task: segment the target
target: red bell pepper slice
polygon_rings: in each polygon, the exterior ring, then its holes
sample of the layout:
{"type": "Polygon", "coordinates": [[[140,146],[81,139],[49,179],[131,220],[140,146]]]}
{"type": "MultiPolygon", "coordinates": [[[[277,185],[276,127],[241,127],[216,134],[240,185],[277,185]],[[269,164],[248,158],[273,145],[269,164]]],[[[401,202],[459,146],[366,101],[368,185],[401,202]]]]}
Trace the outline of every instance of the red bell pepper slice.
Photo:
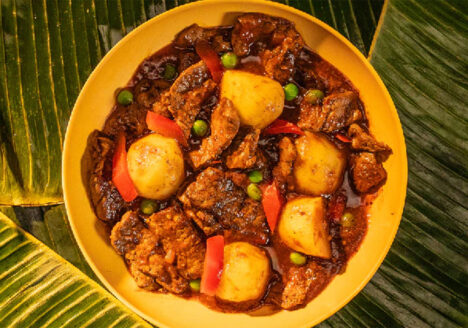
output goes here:
{"type": "Polygon", "coordinates": [[[122,197],[127,203],[135,199],[138,195],[137,191],[129,174],[128,169],[127,163],[126,140],[125,136],[122,132],[118,137],[117,143],[113,157],[112,181],[122,197]]]}
{"type": "Polygon", "coordinates": [[[201,281],[200,292],[211,296],[215,295],[216,290],[219,284],[222,271],[223,267],[224,255],[224,238],[222,235],[219,235],[208,238],[206,242],[206,250],[204,262],[204,267],[202,276],[201,281]]]}
{"type": "Polygon", "coordinates": [[[269,226],[271,231],[274,232],[279,216],[281,210],[282,204],[282,200],[281,195],[277,186],[274,181],[264,189],[262,197],[262,204],[267,220],[269,226]]]}
{"type": "Polygon", "coordinates": [[[146,117],[146,122],[149,129],[164,136],[176,139],[182,146],[186,147],[188,146],[187,141],[185,137],[181,128],[172,120],[168,118],[148,110],[146,117]]]}
{"type": "Polygon", "coordinates": [[[346,136],[342,134],[339,133],[335,135],[335,139],[336,138],[342,142],[346,143],[350,143],[351,141],[351,139],[350,139],[346,136]]]}
{"type": "Polygon", "coordinates": [[[285,120],[279,119],[277,119],[269,126],[264,130],[264,134],[271,135],[283,133],[294,134],[303,135],[304,133],[298,126],[292,123],[285,120]]]}
{"type": "Polygon", "coordinates": [[[223,75],[224,70],[219,56],[207,41],[202,40],[202,41],[197,42],[195,49],[197,53],[207,66],[211,74],[214,81],[218,83],[220,82],[223,75]]]}

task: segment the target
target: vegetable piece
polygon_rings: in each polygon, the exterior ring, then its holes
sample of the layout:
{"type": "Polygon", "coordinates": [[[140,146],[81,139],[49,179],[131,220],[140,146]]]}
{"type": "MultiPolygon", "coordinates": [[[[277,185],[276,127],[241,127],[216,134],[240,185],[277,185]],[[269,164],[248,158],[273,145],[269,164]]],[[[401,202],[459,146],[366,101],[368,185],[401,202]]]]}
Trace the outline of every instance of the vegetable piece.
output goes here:
{"type": "Polygon", "coordinates": [[[307,102],[311,104],[315,104],[319,103],[320,100],[324,98],[324,94],[321,90],[315,89],[310,89],[305,93],[304,97],[307,102]]]}
{"type": "Polygon", "coordinates": [[[138,140],[131,145],[128,152],[127,158],[129,174],[139,194],[144,197],[152,199],[161,200],[168,198],[175,192],[183,180],[185,175],[183,154],[176,140],[154,133],[146,136],[138,140]]]}
{"type": "Polygon", "coordinates": [[[212,76],[212,78],[215,82],[219,83],[223,76],[223,67],[221,63],[220,59],[217,53],[213,50],[208,42],[204,40],[200,40],[202,41],[198,41],[195,48],[197,53],[207,66],[212,76]]]}
{"type": "Polygon", "coordinates": [[[331,194],[338,188],[342,181],[344,171],[346,164],[346,159],[345,154],[341,151],[323,135],[309,132],[305,132],[305,135],[295,140],[295,143],[298,156],[294,164],[294,173],[296,188],[299,192],[311,195],[331,194]]]}
{"type": "Polygon", "coordinates": [[[301,266],[305,264],[307,260],[306,256],[298,252],[291,252],[290,255],[290,260],[294,265],[301,266]]]}
{"type": "Polygon", "coordinates": [[[146,118],[146,122],[149,129],[163,136],[173,138],[177,140],[182,146],[187,147],[189,146],[181,128],[172,120],[168,118],[148,110],[146,118]]]}
{"type": "Polygon", "coordinates": [[[341,219],[341,225],[346,228],[349,228],[355,225],[355,218],[353,214],[349,212],[345,212],[347,213],[344,213],[341,219]]]}
{"type": "Polygon", "coordinates": [[[189,283],[189,285],[192,291],[199,292],[200,290],[200,283],[201,285],[200,279],[194,279],[196,280],[191,280],[189,283]]]}
{"type": "Polygon", "coordinates": [[[121,91],[120,91],[117,97],[117,102],[122,105],[128,105],[132,103],[133,101],[133,95],[131,91],[127,90],[123,90],[121,91]]]}
{"type": "Polygon", "coordinates": [[[215,295],[217,289],[220,281],[220,273],[223,268],[224,250],[224,236],[218,235],[208,238],[206,242],[206,250],[204,262],[204,267],[201,282],[200,288],[200,292],[211,296],[215,295]]]}
{"type": "Polygon", "coordinates": [[[253,199],[258,201],[259,200],[262,198],[262,193],[260,189],[256,184],[252,183],[248,185],[247,189],[247,193],[249,197],[253,199]]]}
{"type": "Polygon", "coordinates": [[[282,206],[282,202],[281,195],[274,181],[266,187],[263,193],[262,204],[267,220],[269,226],[271,231],[274,232],[282,206]]]}
{"type": "Polygon", "coordinates": [[[263,129],[281,115],[284,105],[284,92],[280,84],[276,81],[267,77],[236,70],[227,70],[224,74],[221,84],[221,98],[225,97],[231,100],[235,108],[237,109],[243,125],[251,126],[256,129],[263,129]]]}
{"type": "Polygon", "coordinates": [[[203,120],[196,120],[193,125],[192,127],[192,131],[196,136],[201,137],[205,136],[208,130],[208,123],[203,120]]]}
{"type": "Polygon", "coordinates": [[[226,52],[228,53],[224,53],[221,57],[221,61],[224,67],[228,69],[231,69],[236,67],[238,60],[237,56],[232,52],[226,52]]]}
{"type": "Polygon", "coordinates": [[[165,66],[163,76],[163,78],[166,80],[171,80],[175,78],[177,73],[176,67],[172,64],[168,63],[165,66]]]}
{"type": "Polygon", "coordinates": [[[290,101],[294,99],[298,96],[299,91],[298,87],[294,84],[292,83],[288,83],[283,87],[285,95],[285,99],[288,101],[290,101]]]}
{"type": "Polygon", "coordinates": [[[259,299],[264,295],[270,275],[270,261],[263,250],[246,242],[235,242],[225,246],[224,251],[224,265],[220,283],[215,295],[221,299],[232,302],[242,302],[259,299]]]}
{"type": "Polygon", "coordinates": [[[301,197],[287,202],[283,210],[278,227],[278,232],[282,240],[287,246],[296,251],[305,254],[323,258],[331,258],[331,252],[327,221],[325,218],[325,206],[322,197],[301,197]]]}
{"type": "Polygon", "coordinates": [[[304,133],[298,126],[292,123],[285,120],[279,119],[277,119],[269,126],[264,130],[264,134],[269,135],[279,134],[281,133],[294,134],[303,135],[304,133]]]}
{"type": "Polygon", "coordinates": [[[253,183],[259,183],[263,180],[263,176],[262,172],[258,170],[255,170],[248,173],[249,180],[253,183]]]}
{"type": "Polygon", "coordinates": [[[343,134],[339,134],[339,133],[335,135],[336,138],[342,142],[346,143],[350,143],[351,141],[351,139],[350,139],[344,135],[343,134]]]}
{"type": "Polygon", "coordinates": [[[113,157],[112,182],[116,187],[123,199],[127,202],[134,200],[138,195],[138,193],[130,176],[127,163],[126,139],[124,134],[119,134],[116,147],[113,157]]]}
{"type": "Polygon", "coordinates": [[[157,202],[153,201],[155,200],[146,199],[142,201],[140,205],[140,209],[144,214],[149,215],[150,215],[157,211],[159,207],[157,202]]]}

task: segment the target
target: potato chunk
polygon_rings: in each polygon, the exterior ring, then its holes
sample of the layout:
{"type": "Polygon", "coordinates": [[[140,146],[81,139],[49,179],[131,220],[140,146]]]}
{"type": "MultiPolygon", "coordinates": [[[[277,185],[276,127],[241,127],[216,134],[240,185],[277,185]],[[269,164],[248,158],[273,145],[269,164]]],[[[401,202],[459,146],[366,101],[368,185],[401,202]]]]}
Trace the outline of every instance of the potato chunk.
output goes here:
{"type": "Polygon", "coordinates": [[[279,222],[278,231],[281,238],[286,245],[294,250],[305,254],[328,259],[331,255],[328,227],[325,217],[325,207],[322,197],[301,197],[290,201],[285,205],[279,222]]]}
{"type": "Polygon", "coordinates": [[[270,263],[268,258],[263,250],[246,242],[236,242],[224,246],[224,263],[220,283],[215,294],[220,299],[232,302],[243,302],[251,300],[255,300],[261,298],[266,290],[266,286],[270,276],[270,263]]]}
{"type": "Polygon", "coordinates": [[[294,175],[297,190],[303,193],[316,196],[323,194],[331,194],[338,188],[342,181],[344,171],[346,164],[346,159],[345,154],[341,151],[323,135],[306,132],[304,136],[296,139],[295,143],[298,155],[294,167],[294,175]]]}
{"type": "Polygon", "coordinates": [[[150,134],[138,140],[131,145],[128,151],[127,158],[128,169],[131,178],[140,196],[147,198],[161,200],[170,197],[177,189],[184,178],[184,164],[183,155],[176,140],[156,134],[150,134]]]}
{"type": "Polygon", "coordinates": [[[277,81],[263,76],[241,71],[231,70],[227,70],[224,74],[221,84],[221,98],[225,97],[231,100],[238,111],[242,124],[251,126],[257,129],[263,129],[281,115],[284,104],[284,92],[282,87],[277,81]]]}

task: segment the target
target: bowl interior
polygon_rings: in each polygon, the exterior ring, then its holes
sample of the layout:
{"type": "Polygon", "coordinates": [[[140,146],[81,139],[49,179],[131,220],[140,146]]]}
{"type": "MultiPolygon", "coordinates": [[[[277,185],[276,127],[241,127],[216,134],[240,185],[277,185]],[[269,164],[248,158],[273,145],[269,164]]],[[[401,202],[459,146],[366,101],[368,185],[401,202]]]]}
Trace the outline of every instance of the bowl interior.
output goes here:
{"type": "Polygon", "coordinates": [[[322,22],[296,10],[276,3],[257,1],[228,0],[224,1],[203,1],[180,7],[159,16],[140,26],[121,41],[109,52],[90,76],[77,101],[71,117],[66,136],[63,160],[63,183],[66,207],[73,231],[79,245],[91,267],[107,288],[123,302],[146,319],[160,327],[237,327],[309,327],[327,318],[348,302],[372,277],[389,249],[398,227],[404,203],[407,175],[405,144],[399,120],[392,102],[382,82],[364,57],[343,37],[322,22]],[[350,261],[345,273],[335,278],[324,291],[304,308],[292,312],[282,311],[269,316],[254,316],[246,314],[226,314],[213,311],[198,303],[173,296],[146,292],[138,288],[127,270],[121,257],[115,253],[109,242],[109,237],[102,223],[98,222],[90,206],[81,175],[81,160],[89,134],[95,129],[101,128],[113,105],[115,89],[125,86],[142,60],[170,42],[178,31],[195,22],[203,26],[230,24],[239,13],[253,11],[284,17],[294,22],[309,47],[344,73],[359,91],[366,108],[372,131],[378,140],[385,142],[393,149],[394,153],[385,164],[389,179],[370,209],[368,232],[358,252],[350,261]]]}

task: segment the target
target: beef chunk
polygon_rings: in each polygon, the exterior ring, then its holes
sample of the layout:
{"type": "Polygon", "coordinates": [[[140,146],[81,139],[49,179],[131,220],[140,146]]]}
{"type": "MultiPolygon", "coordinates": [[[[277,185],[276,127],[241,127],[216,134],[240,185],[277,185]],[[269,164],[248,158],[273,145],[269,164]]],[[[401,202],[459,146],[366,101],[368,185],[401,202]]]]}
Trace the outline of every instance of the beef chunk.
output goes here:
{"type": "Polygon", "coordinates": [[[223,36],[221,35],[217,35],[213,38],[212,45],[213,49],[218,53],[231,51],[232,49],[230,42],[224,40],[223,36]]]}
{"type": "Polygon", "coordinates": [[[156,113],[167,108],[174,118],[175,122],[180,126],[186,138],[189,137],[191,128],[196,117],[200,110],[203,103],[214,91],[216,84],[210,78],[209,72],[204,62],[201,61],[191,66],[183,72],[180,75],[174,82],[169,91],[164,93],[159,101],[153,105],[153,109],[156,113]]]}
{"type": "Polygon", "coordinates": [[[387,176],[386,172],[381,163],[379,163],[374,153],[364,152],[353,154],[350,157],[351,168],[350,168],[353,185],[358,193],[364,193],[373,192],[385,182],[387,176]]]}
{"type": "Polygon", "coordinates": [[[278,81],[282,84],[286,83],[293,76],[295,69],[295,58],[304,45],[304,41],[294,28],[290,28],[285,34],[282,43],[278,46],[271,50],[266,50],[260,55],[266,75],[278,81]]]}
{"type": "Polygon", "coordinates": [[[158,100],[162,91],[168,89],[170,86],[170,82],[162,79],[156,80],[143,79],[137,83],[134,88],[134,96],[137,104],[146,109],[150,109],[154,103],[158,100]]]}
{"type": "Polygon", "coordinates": [[[351,148],[358,151],[365,151],[375,153],[378,157],[378,161],[381,162],[385,161],[392,152],[390,148],[386,145],[382,143],[377,141],[373,136],[366,132],[357,124],[353,124],[348,128],[348,133],[351,139],[351,148]]]}
{"type": "Polygon", "coordinates": [[[227,230],[232,230],[237,234],[242,235],[245,239],[262,245],[268,241],[268,234],[269,230],[266,222],[264,213],[260,203],[247,198],[245,191],[234,183],[226,173],[219,169],[209,167],[199,174],[194,182],[189,185],[183,194],[179,198],[185,206],[192,208],[197,208],[210,213],[214,215],[223,228],[227,230]]]}
{"type": "Polygon", "coordinates": [[[176,206],[172,206],[156,213],[149,217],[146,223],[151,231],[157,238],[161,244],[166,254],[165,261],[175,263],[178,271],[185,279],[196,279],[201,277],[205,252],[205,245],[201,238],[189,219],[185,215],[180,208],[176,206]]]}
{"type": "Polygon", "coordinates": [[[213,111],[211,118],[210,128],[211,130],[211,135],[204,139],[199,149],[190,153],[190,157],[195,168],[199,168],[201,166],[217,157],[225,149],[230,145],[237,133],[240,125],[240,118],[237,111],[230,100],[226,98],[222,98],[217,106],[213,111]]]}
{"type": "Polygon", "coordinates": [[[245,169],[253,167],[257,161],[257,145],[259,138],[261,130],[257,129],[254,129],[246,135],[242,141],[237,148],[232,154],[227,157],[226,162],[226,166],[231,169],[245,169]]]}
{"type": "Polygon", "coordinates": [[[175,45],[180,48],[191,48],[195,46],[198,41],[203,40],[208,41],[217,34],[217,29],[213,28],[205,28],[201,27],[197,24],[192,24],[184,29],[176,35],[174,42],[175,45]]]}
{"type": "Polygon", "coordinates": [[[322,105],[308,103],[305,99],[300,103],[301,111],[299,117],[299,126],[304,129],[309,129],[315,132],[321,131],[328,132],[339,130],[353,123],[362,119],[362,114],[359,107],[359,100],[357,94],[351,91],[343,91],[345,92],[335,93],[324,98],[322,105]]]}
{"type": "Polygon", "coordinates": [[[304,46],[304,42],[301,36],[290,21],[280,18],[257,13],[248,13],[238,17],[232,33],[232,43],[234,52],[239,56],[246,56],[251,53],[252,47],[259,54],[263,64],[266,75],[277,80],[281,83],[286,82],[293,75],[296,57],[304,46]]]}
{"type": "Polygon", "coordinates": [[[189,291],[188,280],[201,277],[205,249],[205,245],[190,221],[178,207],[169,207],[164,210],[154,214],[148,219],[146,227],[135,212],[126,212],[119,223],[115,225],[111,233],[111,242],[116,251],[124,257],[129,266],[130,270],[138,285],[143,288],[153,290],[161,287],[174,293],[180,294],[189,291]]]}
{"type": "Polygon", "coordinates": [[[136,103],[133,103],[127,106],[117,106],[111,113],[107,119],[104,126],[102,130],[103,133],[109,136],[117,136],[120,132],[125,131],[127,135],[138,136],[142,134],[146,128],[145,120],[146,110],[136,103]]]}
{"type": "Polygon", "coordinates": [[[327,119],[321,129],[326,132],[331,132],[342,128],[362,119],[362,115],[358,103],[359,99],[356,93],[348,91],[332,94],[324,98],[322,107],[325,112],[328,113],[327,119]]]}
{"type": "Polygon", "coordinates": [[[157,245],[157,241],[153,234],[146,228],[135,213],[131,212],[127,212],[117,224],[113,228],[110,236],[112,245],[118,254],[123,256],[128,264],[131,273],[139,287],[150,290],[154,290],[159,289],[159,284],[156,283],[155,279],[146,273],[148,270],[147,265],[148,259],[153,249],[157,245]]]}
{"type": "Polygon", "coordinates": [[[84,156],[85,178],[88,182],[89,189],[88,190],[92,205],[98,218],[106,222],[115,223],[125,211],[126,204],[113,184],[111,180],[111,173],[110,160],[115,146],[113,140],[109,138],[100,131],[95,130],[89,137],[86,152],[84,156]]]}
{"type": "Polygon", "coordinates": [[[292,190],[294,187],[294,183],[292,173],[294,161],[295,161],[297,156],[297,152],[294,144],[289,137],[283,137],[280,141],[278,145],[280,154],[279,157],[279,161],[277,165],[273,170],[273,175],[279,187],[284,191],[288,188],[288,189],[292,190]]]}
{"type": "Polygon", "coordinates": [[[289,270],[283,277],[283,281],[285,286],[282,294],[281,303],[281,307],[288,310],[292,310],[300,306],[306,302],[308,295],[314,295],[323,288],[330,277],[330,273],[315,262],[310,262],[303,266],[299,267],[293,266],[289,270]]]}
{"type": "Polygon", "coordinates": [[[188,217],[193,220],[204,233],[207,237],[215,234],[219,232],[222,228],[222,227],[215,218],[213,214],[207,212],[199,209],[193,209],[188,205],[184,206],[184,210],[187,216],[188,217]]]}

